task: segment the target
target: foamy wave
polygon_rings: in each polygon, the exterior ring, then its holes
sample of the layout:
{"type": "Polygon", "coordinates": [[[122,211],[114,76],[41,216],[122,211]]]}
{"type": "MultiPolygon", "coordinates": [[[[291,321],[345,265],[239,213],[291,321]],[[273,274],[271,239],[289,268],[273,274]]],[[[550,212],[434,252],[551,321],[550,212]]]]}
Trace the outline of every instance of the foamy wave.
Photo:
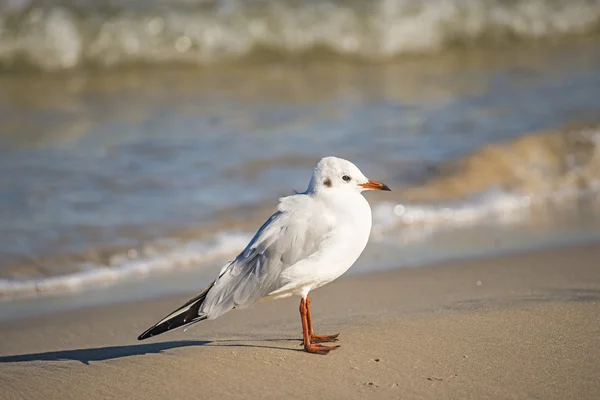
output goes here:
{"type": "Polygon", "coordinates": [[[469,197],[498,187],[507,193],[532,196],[536,198],[548,198],[557,199],[561,197],[569,198],[587,191],[593,192],[600,189],[600,125],[586,127],[581,127],[528,134],[509,142],[489,145],[482,148],[470,155],[447,163],[440,168],[441,173],[422,186],[407,188],[404,192],[407,199],[417,202],[469,197]]]}
{"type": "Polygon", "coordinates": [[[530,196],[516,196],[498,192],[490,192],[469,201],[437,206],[431,205],[405,205],[398,203],[385,203],[377,205],[374,211],[374,220],[381,226],[385,226],[390,219],[395,218],[405,225],[434,224],[446,223],[459,224],[469,223],[492,217],[499,222],[510,222],[514,220],[510,214],[514,212],[521,214],[521,211],[530,207],[532,202],[530,196]]]}
{"type": "Polygon", "coordinates": [[[289,58],[310,52],[326,51],[340,55],[372,60],[384,60],[403,54],[436,52],[449,45],[467,45],[584,34],[597,31],[600,26],[600,1],[580,0],[519,0],[515,1],[489,0],[382,0],[370,2],[339,0],[302,2],[294,0],[268,1],[241,1],[231,0],[140,3],[134,6],[130,3],[116,2],[106,7],[98,7],[93,0],[66,4],[57,0],[40,5],[28,0],[13,0],[0,3],[0,64],[7,68],[17,68],[24,65],[43,70],[69,69],[87,65],[107,67],[136,63],[158,64],[173,63],[200,65],[236,60],[252,55],[268,53],[269,57],[289,58]]]}
{"type": "Polygon", "coordinates": [[[373,217],[374,221],[373,232],[374,238],[383,240],[386,234],[395,231],[395,236],[405,243],[423,240],[438,230],[475,224],[484,221],[500,224],[508,224],[521,221],[529,215],[532,200],[530,196],[523,196],[513,195],[494,190],[468,200],[437,204],[406,204],[389,202],[378,204],[373,210],[373,217]]]}
{"type": "Polygon", "coordinates": [[[251,236],[244,233],[227,233],[218,235],[211,243],[191,242],[166,252],[149,257],[137,258],[135,252],[130,251],[128,255],[113,258],[111,267],[100,266],[89,263],[81,265],[82,271],[70,274],[36,279],[0,279],[0,298],[31,297],[60,292],[69,292],[78,291],[91,286],[105,285],[161,271],[166,271],[179,268],[201,267],[209,261],[235,254],[246,245],[251,236]]]}
{"type": "Polygon", "coordinates": [[[487,146],[466,157],[446,163],[440,169],[442,175],[429,179],[424,185],[402,189],[402,200],[396,203],[383,203],[374,208],[374,235],[380,236],[395,229],[405,241],[421,240],[437,230],[489,221],[502,224],[518,222],[528,217],[532,209],[572,204],[587,196],[600,193],[600,126],[594,126],[530,134],[508,142],[487,146]]]}

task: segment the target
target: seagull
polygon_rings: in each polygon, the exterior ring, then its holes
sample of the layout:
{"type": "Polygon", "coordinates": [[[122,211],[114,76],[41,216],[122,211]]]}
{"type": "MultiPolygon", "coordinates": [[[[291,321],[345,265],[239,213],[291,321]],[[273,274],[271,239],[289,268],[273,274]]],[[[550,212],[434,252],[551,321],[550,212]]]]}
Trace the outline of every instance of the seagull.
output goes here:
{"type": "Polygon", "coordinates": [[[277,210],[260,228],[244,250],[232,261],[223,266],[217,278],[196,296],[151,327],[139,336],[137,340],[143,340],[183,326],[187,326],[205,320],[212,320],[233,309],[245,308],[264,298],[278,299],[293,296],[300,296],[300,312],[302,324],[304,351],[324,355],[340,346],[326,346],[321,343],[336,342],[339,335],[316,335],[313,330],[309,292],[335,280],[347,271],[362,253],[368,241],[372,224],[371,207],[361,193],[366,190],[391,191],[387,185],[367,178],[352,162],[336,157],[325,157],[318,162],[305,192],[281,198],[277,210]]]}

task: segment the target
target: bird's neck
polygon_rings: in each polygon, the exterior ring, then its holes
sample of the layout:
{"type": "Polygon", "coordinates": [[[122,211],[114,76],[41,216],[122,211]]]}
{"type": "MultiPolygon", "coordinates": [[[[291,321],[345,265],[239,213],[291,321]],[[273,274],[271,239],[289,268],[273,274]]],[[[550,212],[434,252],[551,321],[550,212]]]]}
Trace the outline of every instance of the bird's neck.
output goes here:
{"type": "Polygon", "coordinates": [[[341,215],[347,218],[354,216],[362,220],[371,220],[371,209],[369,204],[362,194],[355,192],[338,191],[336,194],[331,189],[326,191],[314,192],[311,195],[320,201],[335,215],[341,215]]]}

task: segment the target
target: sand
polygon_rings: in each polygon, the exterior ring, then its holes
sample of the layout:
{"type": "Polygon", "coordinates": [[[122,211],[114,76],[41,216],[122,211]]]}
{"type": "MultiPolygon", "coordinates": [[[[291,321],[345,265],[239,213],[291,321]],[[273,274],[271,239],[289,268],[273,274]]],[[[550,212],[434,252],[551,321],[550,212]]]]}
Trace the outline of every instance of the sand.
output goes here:
{"type": "Polygon", "coordinates": [[[56,315],[6,322],[0,325],[0,398],[5,399],[198,399],[243,398],[280,399],[284,398],[321,399],[397,398],[408,399],[600,399],[600,244],[590,244],[465,261],[449,262],[435,266],[347,276],[313,293],[313,311],[317,333],[340,333],[341,348],[325,357],[301,352],[298,299],[262,302],[249,309],[232,312],[216,320],[204,322],[187,331],[179,330],[138,343],[136,336],[186,299],[190,295],[64,312],[56,315]]]}

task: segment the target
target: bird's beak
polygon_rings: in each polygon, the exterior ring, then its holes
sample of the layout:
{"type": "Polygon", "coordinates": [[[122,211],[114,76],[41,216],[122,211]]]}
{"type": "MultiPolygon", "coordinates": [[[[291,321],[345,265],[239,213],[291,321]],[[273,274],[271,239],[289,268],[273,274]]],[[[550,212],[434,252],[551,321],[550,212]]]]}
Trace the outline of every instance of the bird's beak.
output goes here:
{"type": "Polygon", "coordinates": [[[391,189],[386,185],[380,182],[374,181],[369,179],[367,183],[360,184],[358,185],[366,189],[372,190],[391,191],[391,189]]]}

